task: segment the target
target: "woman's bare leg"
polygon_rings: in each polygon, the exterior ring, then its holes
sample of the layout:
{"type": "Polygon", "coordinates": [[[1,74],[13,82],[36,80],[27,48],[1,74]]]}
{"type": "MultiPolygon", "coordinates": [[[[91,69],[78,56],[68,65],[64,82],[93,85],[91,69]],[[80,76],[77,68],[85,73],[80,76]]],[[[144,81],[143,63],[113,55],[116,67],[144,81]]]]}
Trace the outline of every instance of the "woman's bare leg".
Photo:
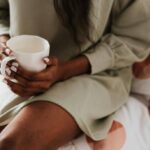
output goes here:
{"type": "Polygon", "coordinates": [[[2,132],[0,135],[0,150],[51,150],[55,150],[59,147],[65,144],[76,137],[81,134],[81,131],[77,125],[74,119],[63,109],[57,105],[47,102],[37,102],[29,105],[24,108],[15,118],[2,132]]]}

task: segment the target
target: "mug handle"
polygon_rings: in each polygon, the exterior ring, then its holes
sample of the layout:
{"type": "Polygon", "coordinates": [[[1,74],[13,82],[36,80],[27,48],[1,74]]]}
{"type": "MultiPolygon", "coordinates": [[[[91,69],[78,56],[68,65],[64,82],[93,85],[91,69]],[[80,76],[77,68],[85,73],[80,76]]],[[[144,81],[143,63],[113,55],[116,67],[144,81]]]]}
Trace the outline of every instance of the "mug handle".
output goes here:
{"type": "Polygon", "coordinates": [[[6,69],[7,63],[12,60],[15,60],[17,58],[13,56],[11,56],[4,58],[1,62],[1,66],[0,70],[1,74],[5,77],[8,77],[5,71],[6,69]]]}

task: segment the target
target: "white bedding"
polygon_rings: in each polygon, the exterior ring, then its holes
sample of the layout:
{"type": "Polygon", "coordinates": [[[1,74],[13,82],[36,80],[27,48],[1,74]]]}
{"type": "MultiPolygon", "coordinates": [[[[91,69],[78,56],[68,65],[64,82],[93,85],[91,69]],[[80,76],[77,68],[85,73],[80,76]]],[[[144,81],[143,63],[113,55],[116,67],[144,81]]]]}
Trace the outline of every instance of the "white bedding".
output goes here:
{"type": "Polygon", "coordinates": [[[68,146],[58,149],[61,150],[150,150],[150,110],[149,112],[147,101],[141,97],[136,95],[132,95],[129,99],[129,102],[119,110],[116,113],[115,121],[114,122],[111,130],[108,134],[108,136],[105,140],[96,142],[92,141],[88,142],[86,136],[83,136],[78,139],[71,142],[70,142],[68,146]]]}
{"type": "MultiPolygon", "coordinates": [[[[150,150],[150,112],[148,108],[148,103],[143,97],[136,95],[131,95],[127,104],[125,105],[119,110],[116,113],[114,122],[106,139],[99,141],[95,142],[90,139],[84,135],[77,139],[68,143],[68,144],[63,147],[59,148],[59,150],[150,150]]],[[[16,96],[16,95],[12,93],[11,92],[11,95],[9,90],[4,83],[1,82],[2,78],[0,75],[0,111],[2,111],[2,106],[6,104],[9,99],[16,96]]]]}

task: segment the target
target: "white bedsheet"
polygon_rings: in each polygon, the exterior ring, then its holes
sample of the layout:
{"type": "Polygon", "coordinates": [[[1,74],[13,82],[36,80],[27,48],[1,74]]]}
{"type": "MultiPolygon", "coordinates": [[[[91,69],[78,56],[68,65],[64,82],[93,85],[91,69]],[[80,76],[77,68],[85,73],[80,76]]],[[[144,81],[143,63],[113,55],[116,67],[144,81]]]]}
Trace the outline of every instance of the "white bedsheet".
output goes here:
{"type": "Polygon", "coordinates": [[[66,146],[59,149],[60,150],[150,150],[150,112],[148,108],[148,104],[146,100],[141,97],[136,95],[132,95],[129,99],[128,103],[121,108],[121,109],[116,112],[116,115],[113,126],[111,130],[108,134],[108,137],[102,141],[95,142],[93,141],[88,142],[86,136],[83,136],[78,139],[71,142],[67,145],[66,146]]]}
{"type": "MultiPolygon", "coordinates": [[[[77,139],[68,143],[68,144],[58,149],[61,150],[150,150],[150,112],[148,108],[148,103],[144,98],[137,95],[131,95],[129,99],[128,103],[121,108],[121,109],[117,111],[115,117],[114,122],[110,131],[107,138],[101,141],[99,141],[95,142],[90,139],[84,135],[77,139]]],[[[0,75],[0,113],[2,110],[1,108],[5,105],[6,105],[10,98],[15,97],[16,95],[12,93],[10,95],[10,91],[5,84],[1,82],[2,78],[0,75]]]]}

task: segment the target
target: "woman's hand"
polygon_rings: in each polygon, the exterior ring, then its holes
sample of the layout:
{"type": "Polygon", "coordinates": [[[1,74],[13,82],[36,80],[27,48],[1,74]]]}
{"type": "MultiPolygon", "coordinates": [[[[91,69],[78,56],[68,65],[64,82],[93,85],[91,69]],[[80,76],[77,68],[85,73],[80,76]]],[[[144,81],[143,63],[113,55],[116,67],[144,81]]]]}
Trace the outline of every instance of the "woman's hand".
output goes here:
{"type": "Polygon", "coordinates": [[[4,79],[4,80],[13,92],[23,97],[28,97],[40,94],[46,91],[56,82],[61,80],[63,73],[61,68],[63,68],[63,63],[58,60],[57,58],[53,57],[51,58],[44,58],[44,63],[47,64],[47,68],[44,70],[38,73],[35,73],[27,71],[20,66],[19,65],[17,62],[13,62],[10,67],[9,66],[6,70],[7,75],[11,78],[9,79],[4,79]],[[13,82],[14,81],[10,79],[15,79],[16,81],[17,82],[13,82]]]}
{"type": "Polygon", "coordinates": [[[0,61],[5,57],[9,55],[10,55],[11,51],[8,49],[7,49],[6,45],[7,39],[8,41],[10,37],[8,36],[10,35],[1,35],[0,38],[0,61]]]}
{"type": "Polygon", "coordinates": [[[6,68],[6,74],[11,78],[3,80],[6,82],[13,92],[23,97],[28,97],[40,94],[46,91],[55,83],[59,81],[66,80],[72,77],[84,74],[90,73],[91,69],[91,67],[87,57],[83,55],[84,56],[81,55],[71,60],[65,61],[67,62],[62,62],[58,59],[54,57],[50,58],[51,59],[45,58],[44,61],[47,65],[47,68],[41,72],[37,73],[29,72],[25,70],[21,67],[17,64],[19,63],[14,62],[10,65],[9,63],[8,68],[6,68]],[[11,79],[15,79],[17,82],[15,83],[11,81],[11,79]]]}
{"type": "Polygon", "coordinates": [[[133,73],[136,78],[143,79],[150,78],[150,55],[146,58],[148,59],[146,59],[142,62],[135,63],[133,66],[133,73]]]}

